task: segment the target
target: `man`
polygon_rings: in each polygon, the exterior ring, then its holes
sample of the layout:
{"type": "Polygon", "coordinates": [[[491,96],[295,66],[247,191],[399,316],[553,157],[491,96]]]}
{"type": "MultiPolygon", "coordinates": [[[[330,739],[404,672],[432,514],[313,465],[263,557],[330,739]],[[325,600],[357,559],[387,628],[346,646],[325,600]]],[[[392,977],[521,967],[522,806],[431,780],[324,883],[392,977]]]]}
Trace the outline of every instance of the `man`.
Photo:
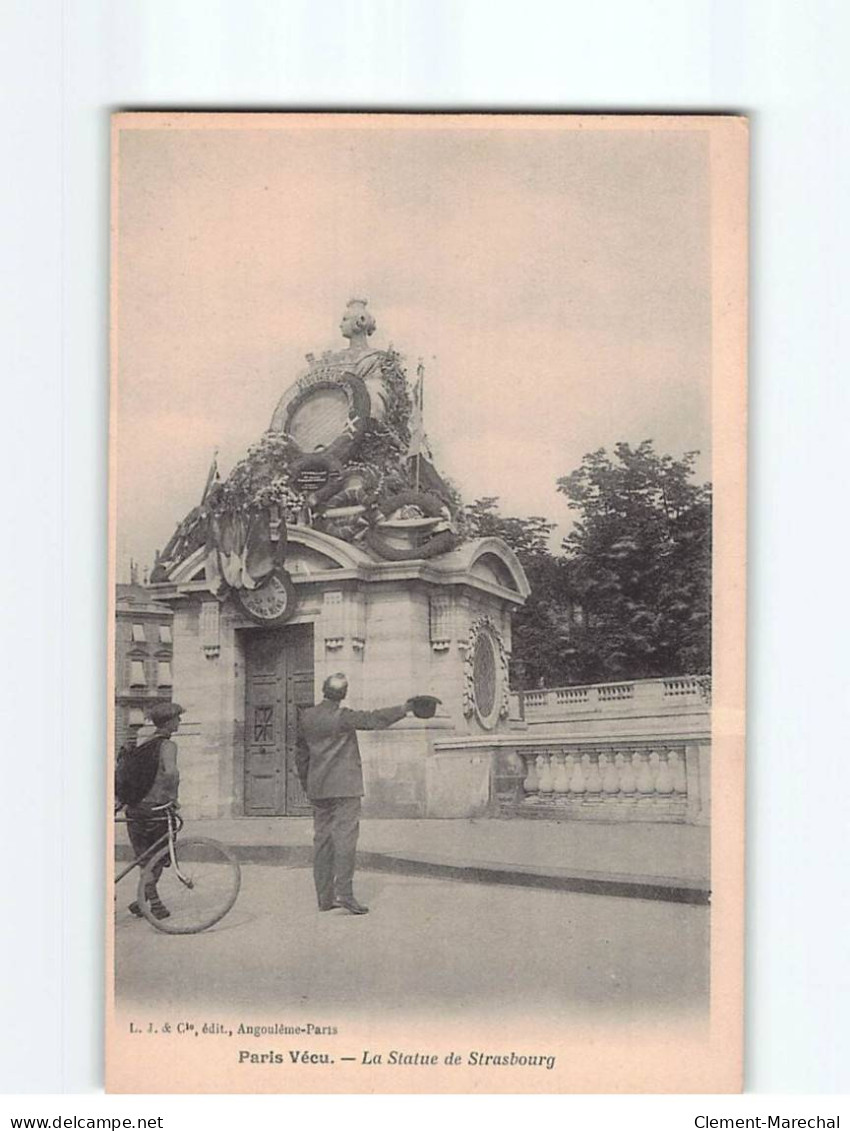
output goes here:
{"type": "MultiPolygon", "coordinates": [[[[155,728],[154,733],[148,741],[157,741],[159,745],[157,771],[152,785],[145,797],[134,806],[128,806],[126,810],[128,834],[136,857],[144,857],[168,831],[168,821],[161,806],[178,804],[179,772],[177,766],[177,746],[171,737],[179,727],[183,708],[177,703],[159,703],[150,708],[149,717],[155,728]]],[[[155,918],[162,919],[169,917],[170,912],[160,899],[156,886],[163,868],[158,867],[151,883],[146,887],[145,897],[155,918]]],[[[137,917],[143,916],[137,901],[129,905],[130,912],[137,917]]]]}
{"type": "Polygon", "coordinates": [[[370,711],[355,711],[340,706],[348,691],[348,679],[342,672],[327,678],[323,685],[323,701],[301,713],[296,763],[300,781],[314,809],[314,877],[320,912],[340,907],[355,915],[367,914],[368,909],[357,901],[353,894],[353,878],[362,797],[364,793],[361,760],[356,731],[383,729],[403,718],[412,708],[412,698],[403,705],[370,711]]]}

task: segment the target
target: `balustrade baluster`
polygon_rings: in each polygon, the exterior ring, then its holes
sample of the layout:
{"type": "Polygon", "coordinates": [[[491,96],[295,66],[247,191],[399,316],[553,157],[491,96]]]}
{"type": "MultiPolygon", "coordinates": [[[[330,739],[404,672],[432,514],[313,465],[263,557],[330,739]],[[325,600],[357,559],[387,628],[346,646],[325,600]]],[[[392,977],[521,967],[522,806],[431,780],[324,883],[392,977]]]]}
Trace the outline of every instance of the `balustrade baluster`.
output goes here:
{"type": "Polygon", "coordinates": [[[537,760],[538,782],[538,789],[541,794],[550,794],[553,790],[551,769],[549,751],[541,751],[538,755],[537,760]]]}
{"type": "Polygon", "coordinates": [[[536,756],[533,751],[522,751],[521,755],[525,762],[526,770],[526,775],[523,782],[523,787],[526,793],[535,793],[538,789],[538,780],[536,762],[536,756]]]}
{"type": "Polygon", "coordinates": [[[671,775],[673,791],[678,794],[687,794],[687,783],[685,763],[683,750],[676,748],[671,748],[669,751],[671,775]]]}
{"type": "Polygon", "coordinates": [[[588,769],[586,777],[586,796],[588,800],[598,801],[600,797],[602,789],[602,781],[599,769],[599,751],[595,750],[591,750],[588,754],[588,769]]]}
{"type": "Polygon", "coordinates": [[[570,776],[570,792],[580,797],[584,795],[586,788],[585,778],[583,766],[583,756],[582,751],[576,750],[571,754],[572,762],[572,772],[570,776]]]}
{"type": "Polygon", "coordinates": [[[553,792],[560,794],[564,794],[568,792],[569,788],[569,781],[566,766],[566,754],[564,750],[557,750],[552,752],[552,782],[553,792]]]}
{"type": "Polygon", "coordinates": [[[634,752],[629,750],[623,750],[621,753],[622,763],[620,777],[620,789],[621,795],[627,800],[634,802],[637,788],[636,777],[634,769],[634,752]]]}
{"type": "Polygon", "coordinates": [[[620,784],[615,763],[616,757],[616,752],[613,748],[603,751],[604,761],[604,768],[602,776],[602,791],[607,796],[613,796],[618,794],[620,790],[620,784]]]}
{"type": "Polygon", "coordinates": [[[673,793],[673,782],[669,762],[669,753],[667,749],[662,747],[658,751],[658,767],[655,785],[655,790],[659,795],[668,796],[673,793]]]}
{"type": "Polygon", "coordinates": [[[652,767],[650,765],[651,750],[647,748],[643,748],[638,751],[638,757],[639,759],[636,776],[637,793],[643,798],[647,798],[655,793],[655,785],[653,779],[652,767]]]}

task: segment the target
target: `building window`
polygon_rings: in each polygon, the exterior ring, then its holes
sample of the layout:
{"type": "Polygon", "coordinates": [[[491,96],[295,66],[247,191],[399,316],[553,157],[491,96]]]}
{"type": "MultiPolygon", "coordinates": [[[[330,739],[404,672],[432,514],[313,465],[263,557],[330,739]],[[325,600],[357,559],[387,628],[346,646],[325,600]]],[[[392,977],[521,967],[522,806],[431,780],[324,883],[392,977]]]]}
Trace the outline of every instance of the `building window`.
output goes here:
{"type": "Polygon", "coordinates": [[[134,643],[146,643],[146,638],[144,625],[140,623],[134,623],[132,626],[132,639],[134,643]]]}
{"type": "Polygon", "coordinates": [[[172,687],[172,670],[170,661],[158,661],[158,686],[163,687],[172,687]]]}
{"type": "Polygon", "coordinates": [[[131,660],[130,665],[130,687],[145,687],[147,683],[145,673],[144,662],[141,660],[131,660]]]}
{"type": "Polygon", "coordinates": [[[160,643],[169,645],[172,644],[172,631],[170,625],[159,625],[159,635],[160,643]]]}
{"type": "Polygon", "coordinates": [[[144,723],[144,714],[141,708],[129,708],[127,723],[131,727],[141,727],[144,723]]]}

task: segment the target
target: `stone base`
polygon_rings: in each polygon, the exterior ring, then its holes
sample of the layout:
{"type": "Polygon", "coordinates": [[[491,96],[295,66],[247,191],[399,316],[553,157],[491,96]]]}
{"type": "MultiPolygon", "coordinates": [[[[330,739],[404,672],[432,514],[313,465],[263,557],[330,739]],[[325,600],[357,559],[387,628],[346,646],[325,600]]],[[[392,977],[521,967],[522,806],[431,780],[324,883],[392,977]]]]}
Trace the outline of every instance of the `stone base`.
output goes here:
{"type": "Polygon", "coordinates": [[[426,762],[427,817],[436,818],[463,818],[485,816],[493,811],[491,800],[491,757],[488,751],[433,752],[426,762]]]}
{"type": "Polygon", "coordinates": [[[629,800],[618,798],[602,798],[591,800],[577,797],[561,796],[542,797],[537,795],[517,801],[515,797],[499,797],[498,810],[500,816],[552,820],[583,820],[616,823],[645,822],[660,823],[688,823],[687,800],[683,797],[654,798],[629,800]]]}
{"type": "Polygon", "coordinates": [[[426,812],[425,761],[428,743],[425,731],[403,730],[397,727],[382,731],[361,732],[358,736],[362,759],[365,790],[363,813],[368,817],[424,817],[426,812]]]}
{"type": "Polygon", "coordinates": [[[491,809],[490,778],[490,755],[487,751],[433,752],[434,737],[443,739],[452,732],[450,721],[432,720],[428,724],[409,719],[385,731],[360,732],[359,737],[365,783],[364,816],[381,817],[452,817],[463,818],[487,815],[491,809]]]}

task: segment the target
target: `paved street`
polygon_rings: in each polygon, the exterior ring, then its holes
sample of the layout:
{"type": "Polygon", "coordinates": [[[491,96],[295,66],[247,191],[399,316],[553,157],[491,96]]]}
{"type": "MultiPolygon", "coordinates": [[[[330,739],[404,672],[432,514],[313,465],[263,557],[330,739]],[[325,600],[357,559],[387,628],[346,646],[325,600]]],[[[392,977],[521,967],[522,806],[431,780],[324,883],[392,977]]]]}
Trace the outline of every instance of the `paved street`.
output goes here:
{"type": "Polygon", "coordinates": [[[592,1009],[626,1014],[647,1009],[702,1010],[707,1003],[709,911],[706,907],[362,872],[356,877],[358,896],[372,908],[369,916],[353,917],[341,911],[317,912],[309,869],[274,865],[244,865],[243,888],[235,908],[218,926],[198,936],[167,936],[123,911],[133,894],[131,880],[122,884],[116,928],[116,964],[120,1004],[169,1003],[193,1007],[241,1008],[267,1013],[303,1005],[321,1009],[378,1011],[516,1005],[535,1010],[592,1009]]]}

